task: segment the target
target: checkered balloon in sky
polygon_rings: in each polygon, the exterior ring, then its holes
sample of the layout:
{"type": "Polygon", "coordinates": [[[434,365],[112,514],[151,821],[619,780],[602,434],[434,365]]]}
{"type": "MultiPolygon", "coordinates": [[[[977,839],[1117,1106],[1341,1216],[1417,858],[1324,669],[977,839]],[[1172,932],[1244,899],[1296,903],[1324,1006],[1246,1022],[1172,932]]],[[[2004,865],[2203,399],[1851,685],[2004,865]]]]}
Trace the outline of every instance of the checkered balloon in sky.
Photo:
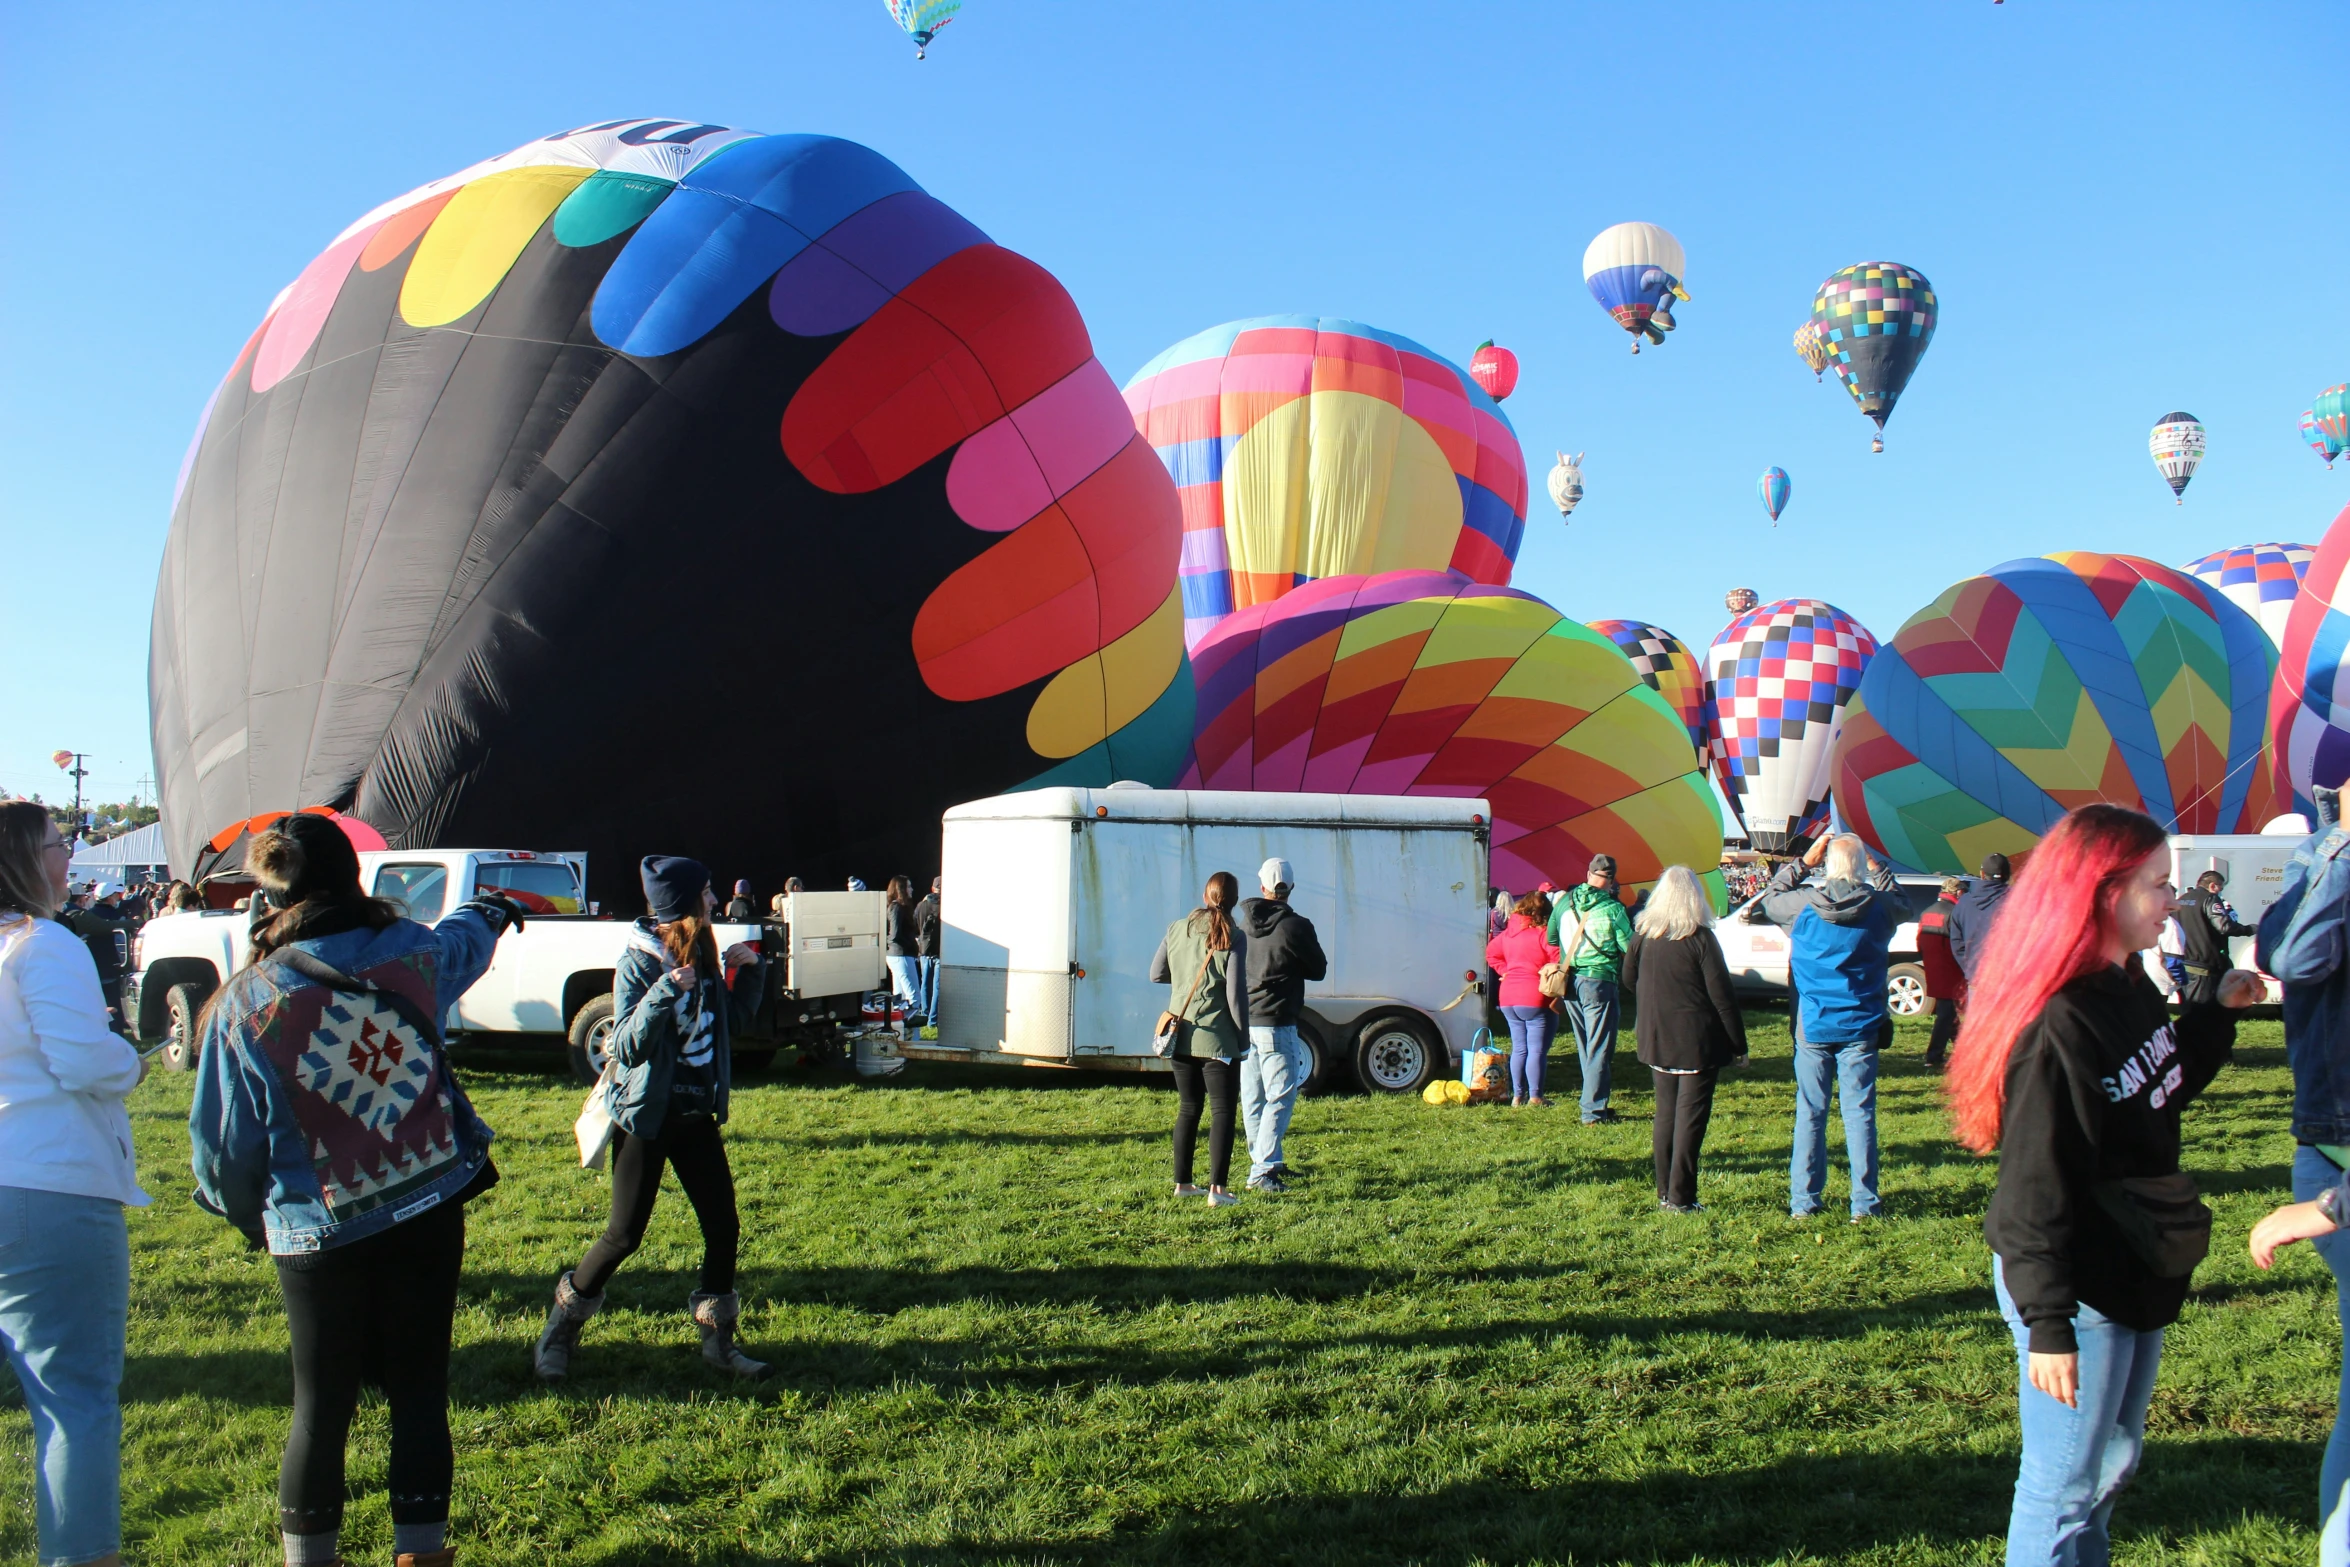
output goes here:
{"type": "Polygon", "coordinates": [[[1883,451],[1883,427],[1931,341],[1938,321],[1939,305],[1932,286],[1921,272],[1900,263],[1869,262],[1842,269],[1823,281],[1815,296],[1812,318],[1831,367],[1858,407],[1878,427],[1872,450],[1883,451]]]}
{"type": "Polygon", "coordinates": [[[2188,575],[2214,588],[2254,617],[2274,645],[2282,646],[2287,620],[2315,554],[2312,546],[2287,543],[2261,543],[2219,550],[2179,568],[2188,575]]]}
{"type": "Polygon", "coordinates": [[[1707,654],[1704,719],[1715,776],[1755,848],[1769,854],[1798,852],[1827,824],[1830,794],[1829,771],[1838,728],[1878,643],[1853,617],[1822,601],[1799,597],[1761,605],[1739,616],[1719,635],[1707,654]]]}

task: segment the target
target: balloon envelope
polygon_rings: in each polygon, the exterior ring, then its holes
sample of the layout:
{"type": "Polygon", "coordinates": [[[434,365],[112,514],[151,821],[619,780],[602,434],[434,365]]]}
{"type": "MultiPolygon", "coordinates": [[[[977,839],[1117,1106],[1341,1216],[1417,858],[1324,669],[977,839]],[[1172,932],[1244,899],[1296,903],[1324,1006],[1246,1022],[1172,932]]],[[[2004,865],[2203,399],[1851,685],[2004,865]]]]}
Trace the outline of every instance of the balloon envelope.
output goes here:
{"type": "Polygon", "coordinates": [[[2310,562],[2287,618],[2269,710],[2269,731],[2280,793],[2289,794],[2293,807],[2316,820],[2309,793],[2314,784],[2339,789],[2350,776],[2350,582],[2350,506],[2333,520],[2310,562]]]}
{"type": "Polygon", "coordinates": [[[1829,355],[1816,322],[1806,320],[1793,334],[1793,347],[1805,364],[1814,371],[1816,380],[1828,363],[1829,355]]]}
{"type": "Polygon", "coordinates": [[[2350,384],[2337,384],[2323,391],[2313,403],[2310,412],[2317,429],[2325,438],[2334,455],[2350,448],[2350,384]]]}
{"type": "Polygon", "coordinates": [[[894,22],[917,43],[918,59],[937,32],[949,23],[960,10],[962,0],[884,0],[885,6],[894,22]]]}
{"type": "Polygon", "coordinates": [[[1764,471],[1758,480],[1758,494],[1767,513],[1775,525],[1791,494],[1791,481],[1784,470],[1775,465],[1764,471]]]}
{"type": "Polygon", "coordinates": [[[2163,415],[2150,433],[2148,445],[2150,457],[2176,497],[2181,496],[2203,458],[2206,447],[2205,427],[2190,414],[2174,412],[2163,415]]]}
{"type": "Polygon", "coordinates": [[[1955,585],[1910,619],[1870,665],[1838,746],[1834,798],[1840,819],[1893,861],[1926,871],[1971,875],[1986,853],[2028,850],[2068,810],[2101,800],[2144,812],[2173,833],[2256,833],[2277,811],[2263,725],[2274,652],[2251,618],[2217,590],[2152,561],[2082,552],[2008,562],[1955,585]]]}
{"type": "Polygon", "coordinates": [[[1760,605],[1738,616],[1717,638],[1707,654],[1704,717],[1716,778],[1756,849],[1768,853],[1795,852],[1828,822],[1830,761],[1845,711],[1877,646],[1874,638],[1850,616],[1821,600],[1797,598],[1760,605]]]}
{"type": "Polygon", "coordinates": [[[1693,749],[1702,755],[1705,749],[1703,667],[1687,645],[1668,631],[1653,624],[1619,619],[1590,622],[1588,628],[1606,637],[1623,653],[1650,688],[1659,692],[1688,727],[1693,749]]]}
{"type": "Polygon", "coordinates": [[[1563,517],[1570,515],[1584,497],[1584,485],[1580,466],[1581,452],[1571,460],[1563,453],[1559,453],[1557,462],[1547,477],[1547,490],[1563,517]]]}
{"type": "Polygon", "coordinates": [[[1124,388],[1133,419],[1173,478],[1184,517],[1181,580],[1185,639],[1193,647],[1225,614],[1277,598],[1310,580],[1399,569],[1457,570],[1477,582],[1507,583],[1523,534],[1528,488],[1524,454],[1500,406],[1460,368],[1407,338],[1353,321],[1305,316],[1274,316],[1232,322],[1183,340],[1144,365],[1124,388]]]}
{"type": "Polygon", "coordinates": [[[2316,552],[2312,546],[2287,543],[2260,543],[2216,551],[2178,569],[2215,589],[2253,617],[2273,644],[2281,648],[2289,615],[2316,552]]]}
{"type": "Polygon", "coordinates": [[[1611,852],[1627,885],[1651,884],[1667,864],[1682,863],[1708,878],[1719,902],[1720,819],[1681,718],[1608,639],[1514,589],[1474,584],[1453,573],[1401,572],[1322,580],[1228,618],[1196,649],[1200,714],[1187,788],[1484,797],[1493,809],[1491,877],[1497,887],[1569,886],[1583,879],[1593,852],[1611,852]]]}
{"type": "Polygon", "coordinates": [[[1938,317],[1938,302],[1929,281],[1918,270],[1898,263],[1870,262],[1844,268],[1823,281],[1815,297],[1812,322],[1818,328],[1831,365],[1858,408],[1881,430],[1931,341],[1938,317]]]}
{"type": "Polygon", "coordinates": [[[1628,332],[1661,340],[1661,334],[1649,325],[1671,295],[1682,294],[1686,260],[1681,245],[1670,233],[1653,223],[1620,223],[1603,231],[1590,242],[1583,259],[1584,280],[1594,299],[1628,332]]]}
{"type": "Polygon", "coordinates": [[[2300,423],[2303,438],[2325,461],[2330,470],[2335,459],[2344,449],[2343,443],[2321,426],[2316,413],[2313,409],[2304,411],[2300,423]]]}
{"type": "Polygon", "coordinates": [[[150,682],[154,742],[175,866],[221,826],[269,809],[333,804],[374,824],[394,848],[463,844],[588,850],[597,897],[633,902],[639,856],[681,852],[761,883],[917,871],[932,862],[946,805],[1031,782],[1172,778],[1189,741],[1190,696],[1174,582],[1181,517],[1164,469],[1137,434],[1066,290],[855,142],[680,122],[618,120],[537,141],[378,207],[337,237],[279,298],[215,394],[183,473],[157,591],[150,682]],[[868,767],[851,759],[878,713],[922,767],[868,767]]]}
{"type": "Polygon", "coordinates": [[[1497,402],[1506,399],[1515,388],[1519,377],[1519,364],[1516,354],[1489,341],[1476,349],[1469,366],[1470,377],[1497,402]]]}

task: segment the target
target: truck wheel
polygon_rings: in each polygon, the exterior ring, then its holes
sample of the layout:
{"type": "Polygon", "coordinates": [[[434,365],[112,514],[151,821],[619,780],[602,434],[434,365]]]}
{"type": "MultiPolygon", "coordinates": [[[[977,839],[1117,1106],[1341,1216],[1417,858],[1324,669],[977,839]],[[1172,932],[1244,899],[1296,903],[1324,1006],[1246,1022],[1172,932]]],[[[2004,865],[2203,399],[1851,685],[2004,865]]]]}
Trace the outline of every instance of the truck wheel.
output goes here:
{"type": "Polygon", "coordinates": [[[1446,1054],[1427,1021],[1409,1013],[1385,1013],[1366,1021],[1357,1037],[1354,1060],[1357,1079],[1367,1091],[1397,1095],[1418,1093],[1439,1073],[1446,1054]]]}
{"type": "Polygon", "coordinates": [[[1927,1011],[1931,1004],[1926,991],[1925,974],[1921,965],[1905,963],[1891,967],[1888,974],[1888,1006],[1893,1015],[1904,1018],[1919,1016],[1927,1011]]]}
{"type": "Polygon", "coordinates": [[[759,1073],[767,1071],[773,1064],[778,1051],[768,1048],[752,1049],[734,1049],[731,1054],[733,1070],[737,1073],[759,1073]]]}
{"type": "Polygon", "coordinates": [[[169,1020],[166,1036],[160,1052],[162,1063],[169,1071],[186,1072],[195,1067],[200,1046],[195,1027],[207,998],[207,987],[192,982],[174,985],[165,993],[169,1020]]]}
{"type": "Polygon", "coordinates": [[[592,1085],[599,1080],[606,1061],[607,1046],[614,1026],[614,1000],[609,992],[590,999],[574,1016],[568,1034],[568,1056],[575,1078],[582,1084],[592,1085]]]}

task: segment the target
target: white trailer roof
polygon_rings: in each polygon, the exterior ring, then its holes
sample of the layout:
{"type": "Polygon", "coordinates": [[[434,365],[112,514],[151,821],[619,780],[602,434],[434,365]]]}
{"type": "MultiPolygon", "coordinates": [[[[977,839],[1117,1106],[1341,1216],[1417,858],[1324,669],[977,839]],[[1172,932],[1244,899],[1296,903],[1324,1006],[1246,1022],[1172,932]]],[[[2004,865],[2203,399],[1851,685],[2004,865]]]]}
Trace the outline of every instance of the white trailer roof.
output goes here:
{"type": "Polygon", "coordinates": [[[954,806],[945,813],[945,820],[1069,820],[1078,818],[1162,822],[1193,822],[1232,825],[1336,825],[1470,829],[1489,823],[1492,809],[1484,799],[1317,793],[1275,793],[1158,789],[1115,785],[1101,789],[1052,787],[992,797],[954,806]]]}

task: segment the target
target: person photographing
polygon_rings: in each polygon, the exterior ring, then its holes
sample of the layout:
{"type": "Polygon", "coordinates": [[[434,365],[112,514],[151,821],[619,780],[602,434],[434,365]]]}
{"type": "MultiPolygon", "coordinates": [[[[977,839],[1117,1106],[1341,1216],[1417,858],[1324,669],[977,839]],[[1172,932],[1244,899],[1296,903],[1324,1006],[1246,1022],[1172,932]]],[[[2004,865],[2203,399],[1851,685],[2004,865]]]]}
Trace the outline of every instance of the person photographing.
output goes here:
{"type": "Polygon", "coordinates": [[[1325,978],[1328,963],[1311,922],[1288,905],[1295,875],[1287,859],[1272,857],[1259,868],[1260,896],[1242,903],[1239,912],[1247,990],[1249,1048],[1241,1063],[1241,1113],[1251,1157],[1250,1190],[1280,1194],[1293,1176],[1285,1161],[1285,1137],[1297,1098],[1311,1072],[1311,1061],[1298,1033],[1305,983],[1325,978]]]}

